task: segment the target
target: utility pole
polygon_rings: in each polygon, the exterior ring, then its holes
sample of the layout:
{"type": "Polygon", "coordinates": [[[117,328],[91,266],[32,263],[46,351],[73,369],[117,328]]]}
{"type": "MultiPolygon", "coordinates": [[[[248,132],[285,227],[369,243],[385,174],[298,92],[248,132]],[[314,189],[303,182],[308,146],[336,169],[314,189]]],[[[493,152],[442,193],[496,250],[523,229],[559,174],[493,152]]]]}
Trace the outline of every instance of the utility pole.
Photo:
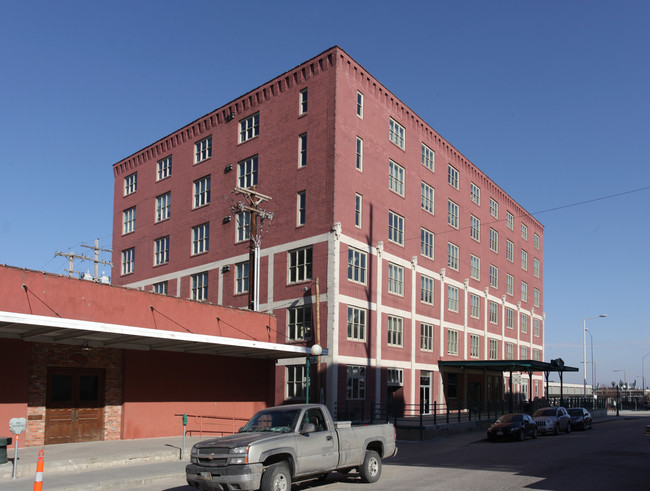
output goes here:
{"type": "Polygon", "coordinates": [[[99,281],[98,268],[99,263],[113,267],[112,266],[112,262],[100,260],[99,255],[100,252],[113,252],[109,249],[104,249],[99,247],[99,239],[95,239],[95,247],[82,244],[80,245],[83,247],[89,248],[94,250],[94,257],[92,258],[82,255],[77,255],[72,251],[68,253],[55,252],[55,256],[67,257],[69,261],[69,268],[66,270],[71,278],[74,273],[78,273],[81,277],[82,273],[74,270],[74,260],[78,259],[82,261],[87,260],[94,262],[94,274],[93,281],[99,281]]]}
{"type": "Polygon", "coordinates": [[[243,195],[245,201],[239,201],[232,207],[234,212],[250,213],[249,238],[250,249],[249,256],[249,309],[253,311],[259,310],[259,285],[260,251],[261,235],[258,231],[258,219],[264,220],[268,219],[269,221],[273,219],[273,213],[259,209],[259,205],[264,202],[271,200],[271,197],[256,192],[256,185],[249,188],[236,187],[234,191],[238,194],[243,195]]]}

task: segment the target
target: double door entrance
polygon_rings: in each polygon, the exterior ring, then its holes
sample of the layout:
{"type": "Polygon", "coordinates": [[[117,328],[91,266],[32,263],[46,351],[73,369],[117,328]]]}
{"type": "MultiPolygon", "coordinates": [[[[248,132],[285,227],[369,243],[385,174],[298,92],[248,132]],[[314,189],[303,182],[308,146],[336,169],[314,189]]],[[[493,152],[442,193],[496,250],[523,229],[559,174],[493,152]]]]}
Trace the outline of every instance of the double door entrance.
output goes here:
{"type": "Polygon", "coordinates": [[[82,442],[102,440],[104,425],[104,385],[105,375],[103,370],[91,369],[59,368],[49,368],[47,376],[47,391],[45,433],[45,444],[82,442]]]}

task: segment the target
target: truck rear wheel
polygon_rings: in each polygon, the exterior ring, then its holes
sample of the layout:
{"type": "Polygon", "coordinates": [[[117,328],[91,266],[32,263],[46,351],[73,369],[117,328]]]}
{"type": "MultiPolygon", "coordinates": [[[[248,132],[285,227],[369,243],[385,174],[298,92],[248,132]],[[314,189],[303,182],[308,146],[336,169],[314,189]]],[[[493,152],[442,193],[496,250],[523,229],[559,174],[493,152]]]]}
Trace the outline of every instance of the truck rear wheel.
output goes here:
{"type": "Polygon", "coordinates": [[[373,483],[379,480],[381,475],[382,465],[381,459],[376,451],[372,450],[367,450],[365,456],[364,460],[359,469],[359,471],[362,481],[368,483],[373,483]]]}
{"type": "Polygon", "coordinates": [[[289,468],[286,462],[277,462],[277,463],[270,465],[266,470],[262,476],[260,491],[290,491],[291,487],[291,476],[289,468]]]}

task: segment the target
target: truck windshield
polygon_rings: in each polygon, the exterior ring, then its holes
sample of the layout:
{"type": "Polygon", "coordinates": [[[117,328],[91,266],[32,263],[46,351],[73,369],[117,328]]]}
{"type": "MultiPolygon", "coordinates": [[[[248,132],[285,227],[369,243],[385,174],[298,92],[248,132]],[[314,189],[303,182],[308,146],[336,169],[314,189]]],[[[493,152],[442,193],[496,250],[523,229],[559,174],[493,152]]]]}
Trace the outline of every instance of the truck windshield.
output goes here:
{"type": "Polygon", "coordinates": [[[269,410],[264,410],[259,412],[242,428],[241,432],[293,432],[300,413],[298,409],[275,409],[269,410]]]}

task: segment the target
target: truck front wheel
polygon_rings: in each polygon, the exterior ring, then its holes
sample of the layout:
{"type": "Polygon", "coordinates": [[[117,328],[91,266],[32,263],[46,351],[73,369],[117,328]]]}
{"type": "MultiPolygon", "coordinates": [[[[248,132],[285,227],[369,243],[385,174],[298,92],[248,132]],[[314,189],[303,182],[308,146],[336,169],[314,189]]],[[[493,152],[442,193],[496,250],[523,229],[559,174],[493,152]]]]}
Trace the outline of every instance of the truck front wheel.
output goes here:
{"type": "Polygon", "coordinates": [[[291,487],[291,474],[288,465],[284,462],[277,462],[277,463],[270,465],[262,475],[260,491],[290,491],[291,487]]]}
{"type": "Polygon", "coordinates": [[[368,483],[373,483],[379,480],[381,475],[382,465],[381,459],[376,451],[372,450],[368,450],[365,455],[364,461],[360,467],[359,471],[362,481],[368,483]]]}

